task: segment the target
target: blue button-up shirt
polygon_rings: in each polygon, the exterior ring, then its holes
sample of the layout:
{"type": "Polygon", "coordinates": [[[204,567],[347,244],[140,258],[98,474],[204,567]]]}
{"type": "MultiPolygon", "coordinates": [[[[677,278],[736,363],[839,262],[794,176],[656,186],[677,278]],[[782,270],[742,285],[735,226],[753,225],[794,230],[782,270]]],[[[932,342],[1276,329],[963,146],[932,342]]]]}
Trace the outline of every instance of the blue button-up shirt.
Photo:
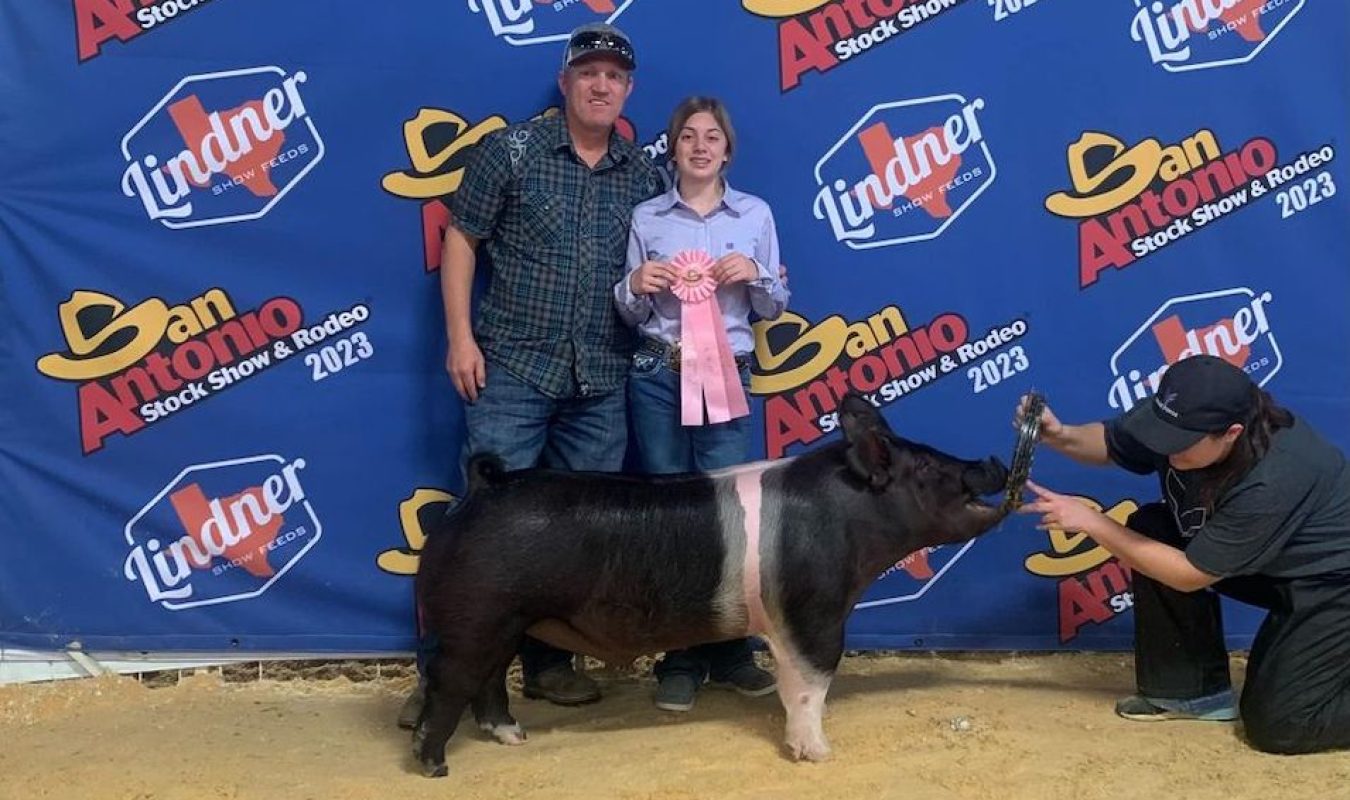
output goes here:
{"type": "Polygon", "coordinates": [[[753,335],[750,325],[751,312],[765,320],[776,319],[786,307],[790,294],[778,276],[780,252],[774,220],[768,204],[760,198],[726,186],[721,201],[706,217],[699,214],[682,201],[676,185],[664,194],[640,204],[634,210],[628,240],[626,276],[614,286],[614,296],[620,315],[643,335],[673,345],[681,336],[681,302],[667,290],[654,295],[634,295],[629,277],[646,261],[668,262],[677,252],[688,249],[705,251],[715,260],[735,251],[750,257],[758,267],[759,277],[749,282],[719,286],[715,295],[724,320],[731,349],[739,356],[753,351],[753,335]]]}

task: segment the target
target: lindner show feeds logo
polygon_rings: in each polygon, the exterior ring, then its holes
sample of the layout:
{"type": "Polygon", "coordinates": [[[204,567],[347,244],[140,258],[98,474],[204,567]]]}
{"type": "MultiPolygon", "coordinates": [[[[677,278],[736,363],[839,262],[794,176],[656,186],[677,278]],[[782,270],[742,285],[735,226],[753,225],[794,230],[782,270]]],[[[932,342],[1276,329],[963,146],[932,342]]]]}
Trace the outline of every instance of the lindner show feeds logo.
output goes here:
{"type": "Polygon", "coordinates": [[[985,105],[982,99],[967,100],[959,95],[952,94],[873,105],[825,154],[814,168],[818,189],[813,201],[813,216],[827,223],[834,238],[852,249],[866,249],[937,238],[991,185],[997,172],[978,117],[985,105]]]}
{"type": "Polygon", "coordinates": [[[1057,216],[1078,220],[1079,288],[1093,286],[1107,269],[1123,269],[1141,259],[1221,221],[1270,194],[1278,201],[1282,220],[1302,212],[1335,195],[1337,189],[1331,171],[1325,168],[1335,157],[1333,145],[1327,144],[1305,151],[1281,166],[1275,143],[1267,137],[1254,136],[1241,145],[1225,150],[1212,130],[1202,129],[1176,143],[1166,145],[1151,136],[1131,145],[1109,133],[1088,130],[1067,148],[1067,165],[1072,188],[1051,193],[1045,200],[1046,210],[1057,216]]]}
{"type": "MultiPolygon", "coordinates": [[[[1070,533],[1057,528],[1047,530],[1049,549],[1031,554],[1025,559],[1024,566],[1029,573],[1058,581],[1058,631],[1060,644],[1065,644],[1076,639],[1088,624],[1104,625],[1133,607],[1132,576],[1130,569],[1083,533],[1070,533]]],[[[1134,500],[1125,499],[1107,509],[1098,501],[1085,497],[1075,498],[1123,525],[1138,506],[1134,500]]]]}
{"type": "Polygon", "coordinates": [[[125,536],[129,551],[122,568],[125,579],[141,585],[150,601],[174,611],[247,599],[263,594],[284,575],[321,539],[322,527],[308,499],[299,474],[306,465],[304,458],[289,460],[274,454],[189,466],[179,473],[125,525],[125,536]]]}
{"type": "Polygon", "coordinates": [[[1281,368],[1282,357],[1267,314],[1267,307],[1273,297],[1270,291],[1258,293],[1246,287],[1171,298],[1164,302],[1111,356],[1110,367],[1113,378],[1108,394],[1109,406],[1121,412],[1129,411],[1134,405],[1155,393],[1165,371],[1179,360],[1195,355],[1212,355],[1226,360],[1246,372],[1255,383],[1263,387],[1281,368]]]}
{"type": "Polygon", "coordinates": [[[77,289],[57,309],[67,349],[43,355],[36,362],[37,371],[50,378],[77,383],[79,426],[83,454],[88,455],[103,448],[110,435],[130,436],[262,374],[302,351],[313,381],[323,380],[374,355],[373,345],[365,332],[355,329],[370,318],[370,309],[364,302],[330,313],[318,322],[306,323],[298,301],[279,295],[241,312],[223,288],[215,287],[174,307],[154,296],[129,308],[118,298],[93,290],[77,289]]]}
{"type": "Polygon", "coordinates": [[[82,63],[101,54],[103,46],[112,39],[125,43],[146,32],[178,19],[204,4],[209,0],[74,0],[73,4],[76,27],[76,39],[78,59],[82,63]]]}
{"type": "Polygon", "coordinates": [[[252,220],[264,215],[322,160],[325,148],[302,96],[301,87],[309,78],[303,70],[290,75],[277,66],[187,76],[178,82],[123,138],[121,148],[127,164],[120,183],[123,194],[140,202],[149,218],[173,229],[252,220]]]}
{"type": "Polygon", "coordinates": [[[1151,61],[1169,72],[1180,72],[1245,63],[1261,52],[1304,6],[1304,0],[1132,0],[1136,9],[1130,24],[1130,35],[1133,41],[1145,48],[1151,61]]]}
{"type": "Polygon", "coordinates": [[[790,447],[807,445],[838,428],[838,405],[847,392],[858,391],[879,409],[960,370],[970,382],[971,393],[980,393],[1030,368],[1030,357],[1020,340],[1028,333],[1028,323],[1019,317],[972,336],[967,319],[952,310],[939,314],[921,325],[912,327],[899,308],[891,304],[864,319],[851,322],[836,314],[814,323],[791,311],[774,320],[755,323],[757,372],[752,375],[751,392],[764,397],[765,439],[768,458],[782,457],[790,447]]]}
{"type": "MultiPolygon", "coordinates": [[[[411,167],[386,173],[381,180],[382,189],[394,196],[421,201],[423,260],[427,273],[439,269],[445,230],[450,224],[449,198],[459,187],[474,150],[489,133],[508,127],[509,122],[501,115],[492,115],[474,124],[456,111],[424,106],[403,125],[404,142],[411,167]]],[[[667,134],[663,132],[657,139],[642,146],[647,155],[660,167],[667,157],[667,134]]],[[[621,116],[616,123],[617,133],[631,142],[636,142],[636,132],[632,122],[621,116]]],[[[556,107],[549,107],[531,119],[557,115],[561,111],[556,107]]],[[[660,170],[661,175],[668,178],[666,170],[660,170]]]]}
{"type": "Polygon", "coordinates": [[[519,46],[566,40],[571,29],[588,22],[613,22],[636,0],[467,0],[469,10],[484,17],[488,21],[493,35],[513,45],[519,46]]]}
{"type": "Polygon", "coordinates": [[[860,610],[916,600],[920,598],[948,572],[977,540],[971,540],[955,546],[924,547],[908,555],[888,568],[867,588],[854,608],[860,610]]]}
{"type": "MultiPolygon", "coordinates": [[[[742,0],[742,8],[757,16],[777,20],[780,91],[785,92],[797,88],[808,73],[825,73],[895,40],[901,35],[939,18],[968,0],[742,0]]],[[[1003,22],[1045,0],[984,0],[995,22],[1003,22]]]]}

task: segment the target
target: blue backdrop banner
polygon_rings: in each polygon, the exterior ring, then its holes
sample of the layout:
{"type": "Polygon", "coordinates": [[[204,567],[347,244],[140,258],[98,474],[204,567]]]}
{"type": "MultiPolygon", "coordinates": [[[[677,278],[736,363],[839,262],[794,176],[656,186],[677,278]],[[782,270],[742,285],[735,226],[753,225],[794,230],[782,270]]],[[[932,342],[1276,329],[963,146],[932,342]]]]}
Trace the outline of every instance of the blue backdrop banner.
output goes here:
{"type": "MultiPolygon", "coordinates": [[[[1034,386],[1066,421],[1105,419],[1147,399],[1166,365],[1197,352],[1228,358],[1343,448],[1350,446],[1350,269],[1341,139],[1350,123],[1349,3],[1308,0],[416,0],[388,4],[204,0],[73,0],[0,3],[0,645],[150,650],[408,651],[413,645],[412,578],[425,529],[456,495],[464,415],[447,375],[438,270],[449,201],[479,140],[507,124],[558,111],[557,77],[566,31],[583,22],[611,19],[634,39],[640,66],[619,130],[663,164],[668,114],[685,95],[712,94],[728,103],[740,138],[729,180],[771,203],[794,296],[785,316],[758,326],[753,396],[756,459],[794,455],[838,435],[835,409],[846,390],[869,394],[898,433],[966,457],[1010,456],[1016,398],[1034,386]]],[[[1130,572],[1089,540],[1017,517],[975,542],[915,553],[886,570],[850,619],[850,646],[884,648],[1120,648],[1130,643],[1130,572]]],[[[1035,463],[1036,480],[1096,504],[1118,519],[1158,496],[1156,481],[1078,466],[1045,451],[1035,463]]],[[[1259,616],[1233,605],[1227,627],[1233,645],[1249,643],[1259,616]]]]}

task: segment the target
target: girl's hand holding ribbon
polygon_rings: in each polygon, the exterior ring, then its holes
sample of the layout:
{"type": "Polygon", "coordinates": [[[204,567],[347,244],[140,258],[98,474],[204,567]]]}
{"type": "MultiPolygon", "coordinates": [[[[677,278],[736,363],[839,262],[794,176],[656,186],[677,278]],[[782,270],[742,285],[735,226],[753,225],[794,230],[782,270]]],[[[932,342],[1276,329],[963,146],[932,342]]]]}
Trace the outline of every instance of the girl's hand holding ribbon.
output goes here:
{"type": "Polygon", "coordinates": [[[720,286],[739,282],[748,282],[759,278],[759,271],[754,262],[742,253],[733,252],[723,256],[714,263],[711,272],[713,278],[720,286]]]}
{"type": "Polygon", "coordinates": [[[630,287],[635,295],[657,294],[668,289],[672,284],[676,277],[675,271],[669,264],[657,261],[646,261],[630,275],[630,287]]]}

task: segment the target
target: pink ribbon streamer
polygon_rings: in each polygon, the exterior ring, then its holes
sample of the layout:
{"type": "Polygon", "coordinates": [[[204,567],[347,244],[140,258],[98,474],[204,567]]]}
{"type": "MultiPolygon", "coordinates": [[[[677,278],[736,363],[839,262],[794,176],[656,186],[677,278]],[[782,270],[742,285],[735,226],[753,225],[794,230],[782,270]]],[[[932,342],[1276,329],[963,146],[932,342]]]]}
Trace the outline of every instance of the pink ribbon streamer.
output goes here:
{"type": "Polygon", "coordinates": [[[715,294],[717,286],[711,272],[714,262],[706,252],[687,249],[676,254],[670,261],[678,276],[670,291],[681,301],[681,421],[684,426],[703,425],[705,403],[708,423],[726,422],[749,414],[748,404],[726,333],[725,325],[715,294]]]}

